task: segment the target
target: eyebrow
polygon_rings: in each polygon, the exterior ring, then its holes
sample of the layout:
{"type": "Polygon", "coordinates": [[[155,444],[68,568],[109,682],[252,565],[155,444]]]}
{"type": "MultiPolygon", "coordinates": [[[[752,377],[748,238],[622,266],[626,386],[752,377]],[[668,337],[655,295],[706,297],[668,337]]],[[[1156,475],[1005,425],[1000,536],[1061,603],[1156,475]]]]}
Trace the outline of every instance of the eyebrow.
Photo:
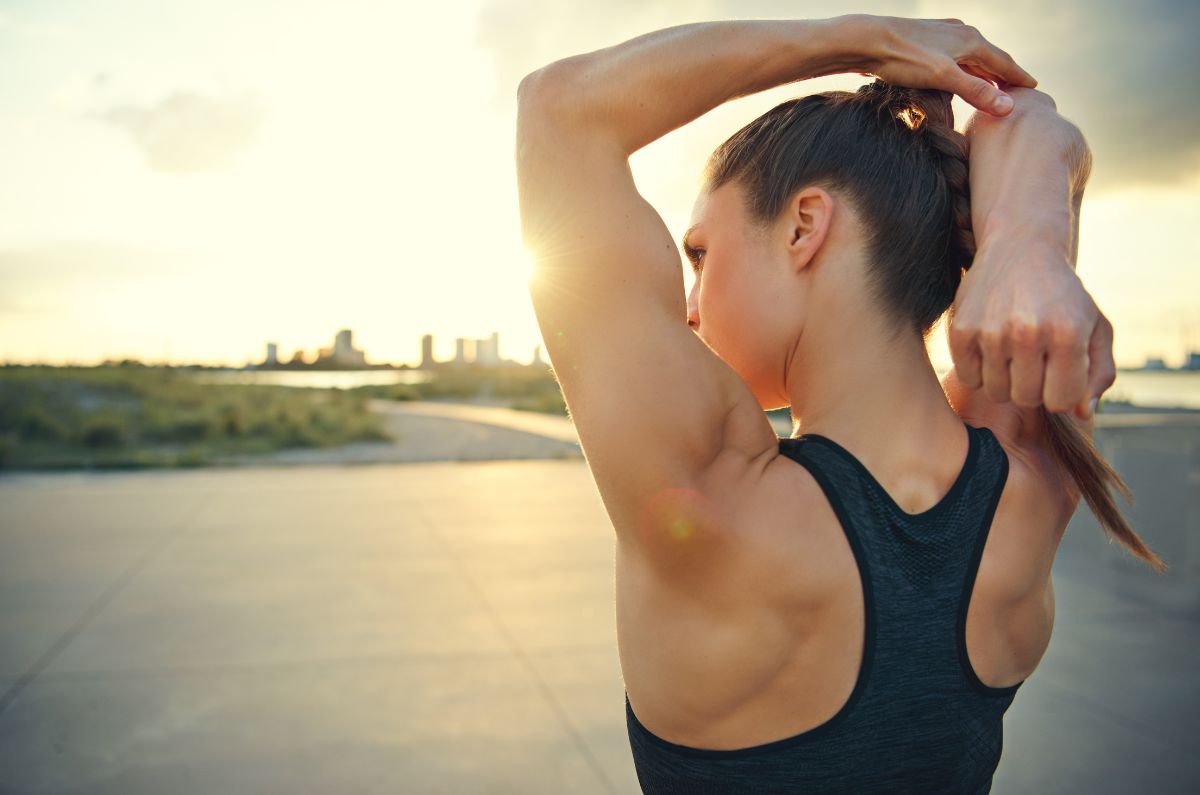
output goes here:
{"type": "Polygon", "coordinates": [[[690,248],[689,242],[689,238],[693,231],[695,231],[700,224],[695,224],[688,229],[684,234],[681,240],[682,247],[686,249],[690,248]]]}

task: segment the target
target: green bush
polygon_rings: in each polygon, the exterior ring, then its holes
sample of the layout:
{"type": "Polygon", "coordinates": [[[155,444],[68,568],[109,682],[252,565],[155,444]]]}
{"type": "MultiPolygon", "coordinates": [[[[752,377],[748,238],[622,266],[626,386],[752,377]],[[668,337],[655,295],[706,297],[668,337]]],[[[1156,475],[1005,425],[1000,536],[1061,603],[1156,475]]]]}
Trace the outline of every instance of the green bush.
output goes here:
{"type": "Polygon", "coordinates": [[[0,468],[4,468],[8,465],[17,442],[15,434],[6,433],[0,435],[0,468]]]}
{"type": "Polygon", "coordinates": [[[60,442],[68,439],[70,432],[66,424],[37,404],[25,408],[23,415],[17,424],[18,433],[23,440],[40,441],[60,442]]]}
{"type": "Polygon", "coordinates": [[[290,447],[327,447],[355,441],[388,440],[385,419],[368,410],[368,399],[417,400],[432,398],[467,399],[485,395],[519,402],[519,407],[566,416],[566,408],[550,369],[472,368],[437,371],[429,383],[372,385],[346,390],[202,382],[190,368],[147,367],[128,362],[119,365],[88,367],[0,365],[0,467],[81,467],[192,466],[229,455],[257,454],[290,447]]]}
{"type": "Polygon", "coordinates": [[[114,414],[102,414],[92,415],[84,420],[80,433],[80,440],[85,447],[95,449],[114,448],[124,446],[129,436],[128,425],[124,418],[114,414]]]}

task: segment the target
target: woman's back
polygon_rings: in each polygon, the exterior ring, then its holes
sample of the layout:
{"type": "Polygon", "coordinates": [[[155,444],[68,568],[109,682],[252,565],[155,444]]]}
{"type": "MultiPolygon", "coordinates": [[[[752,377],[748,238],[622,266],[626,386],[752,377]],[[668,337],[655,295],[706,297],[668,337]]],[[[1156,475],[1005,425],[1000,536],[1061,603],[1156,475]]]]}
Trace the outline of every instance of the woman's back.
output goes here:
{"type": "MultiPolygon", "coordinates": [[[[1112,385],[1111,334],[1062,261],[1075,261],[1079,202],[1088,167],[1086,146],[1052,146],[1058,135],[1012,134],[1037,121],[994,127],[981,121],[971,141],[954,129],[950,96],[958,21],[897,21],[852,15],[794,25],[776,20],[688,25],[554,63],[521,81],[517,156],[523,235],[539,264],[529,289],[553,368],[617,537],[617,618],[630,738],[643,787],[649,794],[798,791],[986,791],[1000,748],[1001,717],[1016,687],[1044,654],[1053,617],[1050,563],[1079,494],[1064,477],[1076,481],[1105,526],[1143,559],[1161,565],[1121,518],[1107,488],[1121,482],[1079,430],[1052,413],[1112,385]],[[670,231],[634,184],[629,155],[728,99],[855,62],[874,75],[894,56],[899,26],[927,45],[931,70],[911,89],[882,78],[853,92],[829,91],[782,102],[729,137],[711,155],[682,246],[696,276],[685,296],[670,231]],[[1040,407],[1036,421],[1011,407],[976,412],[934,379],[927,346],[934,324],[960,300],[967,309],[949,330],[956,361],[995,398],[1040,407]],[[782,406],[829,437],[779,440],[762,413],[782,406]],[[1039,186],[1072,211],[1044,213],[1046,203],[1013,186],[1039,186]],[[877,35],[890,44],[858,62],[844,54],[877,35]],[[895,501],[938,520],[909,528],[895,501]],[[1046,422],[1048,444],[1028,443],[1046,422]]],[[[1035,84],[1005,56],[987,73],[1024,86],[1035,84]]],[[[898,79],[921,71],[907,50],[895,63],[898,79]]],[[[996,90],[976,82],[966,99],[996,90]]]]}
{"type": "Polygon", "coordinates": [[[856,455],[832,439],[811,434],[779,441],[779,452],[751,483],[738,484],[744,497],[736,509],[742,542],[717,580],[681,589],[677,582],[663,583],[634,553],[619,548],[617,566],[618,631],[631,743],[646,792],[694,791],[708,775],[734,793],[741,774],[745,791],[772,791],[760,782],[798,786],[851,775],[896,776],[902,763],[882,764],[879,754],[895,753],[929,769],[930,779],[960,791],[976,774],[989,780],[1000,752],[1000,719],[1019,685],[1042,659],[1054,619],[1049,567],[1071,511],[1026,450],[1006,450],[1000,439],[1013,439],[1003,417],[978,404],[976,418],[963,412],[964,439],[958,460],[918,493],[942,495],[923,502],[887,489],[893,473],[871,472],[856,455]],[[994,434],[978,417],[987,414],[1000,431],[994,434]],[[864,765],[868,753],[880,764],[864,765]]]}

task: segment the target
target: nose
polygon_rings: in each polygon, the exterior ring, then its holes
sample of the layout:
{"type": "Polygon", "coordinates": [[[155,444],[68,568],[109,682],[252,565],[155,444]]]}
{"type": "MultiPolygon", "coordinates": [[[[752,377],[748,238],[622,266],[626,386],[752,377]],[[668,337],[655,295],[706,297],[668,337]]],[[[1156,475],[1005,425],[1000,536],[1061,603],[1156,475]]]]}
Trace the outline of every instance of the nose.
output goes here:
{"type": "Polygon", "coordinates": [[[694,331],[698,330],[700,320],[698,312],[698,303],[694,291],[689,296],[687,303],[687,321],[690,328],[694,331]]]}

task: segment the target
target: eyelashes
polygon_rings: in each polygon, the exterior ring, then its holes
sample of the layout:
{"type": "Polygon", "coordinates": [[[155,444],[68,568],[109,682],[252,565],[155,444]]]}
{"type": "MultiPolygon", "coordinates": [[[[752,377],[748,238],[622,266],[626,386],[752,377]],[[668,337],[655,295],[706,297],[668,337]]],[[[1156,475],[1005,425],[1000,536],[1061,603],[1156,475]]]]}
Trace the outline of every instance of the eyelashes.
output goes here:
{"type": "Polygon", "coordinates": [[[702,268],[700,261],[706,250],[684,245],[684,252],[688,260],[691,262],[694,272],[699,273],[702,268]]]}

